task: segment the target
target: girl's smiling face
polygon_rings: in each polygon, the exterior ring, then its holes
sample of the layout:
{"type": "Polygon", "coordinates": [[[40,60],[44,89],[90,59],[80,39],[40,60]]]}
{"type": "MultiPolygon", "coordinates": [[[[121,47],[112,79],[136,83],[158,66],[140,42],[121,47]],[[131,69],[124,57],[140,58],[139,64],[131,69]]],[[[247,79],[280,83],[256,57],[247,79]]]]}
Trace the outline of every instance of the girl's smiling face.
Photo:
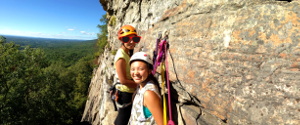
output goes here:
{"type": "Polygon", "coordinates": [[[130,72],[131,76],[136,83],[140,84],[145,81],[148,77],[148,76],[151,72],[148,67],[147,63],[146,63],[142,61],[135,61],[131,63],[131,67],[130,72]]]}

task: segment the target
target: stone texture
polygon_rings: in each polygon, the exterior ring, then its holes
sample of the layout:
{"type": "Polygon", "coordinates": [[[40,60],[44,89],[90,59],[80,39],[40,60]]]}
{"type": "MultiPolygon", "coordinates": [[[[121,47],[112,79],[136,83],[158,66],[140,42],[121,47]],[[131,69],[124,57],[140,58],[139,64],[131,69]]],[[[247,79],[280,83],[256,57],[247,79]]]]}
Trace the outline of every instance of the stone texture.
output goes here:
{"type": "Polygon", "coordinates": [[[114,57],[110,52],[106,49],[103,55],[100,56],[98,61],[99,63],[99,67],[94,71],[92,80],[91,81],[89,88],[89,95],[86,103],[86,107],[83,114],[82,121],[87,121],[93,125],[104,124],[106,125],[113,124],[114,119],[116,116],[117,112],[114,111],[114,109],[112,101],[110,100],[108,90],[112,84],[114,80],[114,70],[112,61],[114,57]]]}
{"type": "Polygon", "coordinates": [[[113,57],[112,52],[120,47],[120,43],[116,37],[118,29],[125,24],[130,24],[136,27],[143,38],[137,47],[136,51],[142,50],[151,53],[154,49],[156,39],[159,32],[168,32],[170,48],[168,53],[170,76],[172,83],[172,100],[174,104],[175,119],[178,124],[186,125],[197,124],[205,125],[234,124],[254,124],[265,125],[284,124],[295,125],[300,124],[300,42],[300,0],[292,0],[292,2],[269,0],[167,0],[99,0],[108,14],[108,18],[112,23],[108,27],[109,33],[108,37],[110,45],[105,52],[99,59],[101,63],[92,80],[89,93],[89,97],[82,121],[88,121],[93,124],[112,124],[115,113],[105,90],[113,83],[113,57]]]}

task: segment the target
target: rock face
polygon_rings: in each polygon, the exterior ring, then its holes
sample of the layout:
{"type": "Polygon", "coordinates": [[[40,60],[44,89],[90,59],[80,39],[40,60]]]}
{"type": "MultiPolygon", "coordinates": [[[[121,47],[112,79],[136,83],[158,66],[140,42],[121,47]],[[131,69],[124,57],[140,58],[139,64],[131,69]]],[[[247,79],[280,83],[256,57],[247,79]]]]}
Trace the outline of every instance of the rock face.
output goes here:
{"type": "Polygon", "coordinates": [[[95,125],[101,124],[105,125],[113,124],[116,113],[108,97],[107,89],[111,86],[114,81],[113,53],[122,45],[117,38],[117,31],[122,25],[129,24],[135,26],[143,38],[135,50],[138,51],[142,49],[147,52],[152,54],[158,32],[169,32],[169,52],[167,56],[169,60],[170,79],[172,83],[172,101],[174,105],[173,109],[175,122],[180,125],[204,125],[235,124],[268,125],[283,124],[296,125],[300,124],[300,17],[300,0],[285,1],[265,0],[143,0],[99,0],[103,7],[107,11],[109,22],[109,41],[110,45],[99,59],[100,64],[94,75],[90,85],[89,94],[82,120],[95,125]]]}

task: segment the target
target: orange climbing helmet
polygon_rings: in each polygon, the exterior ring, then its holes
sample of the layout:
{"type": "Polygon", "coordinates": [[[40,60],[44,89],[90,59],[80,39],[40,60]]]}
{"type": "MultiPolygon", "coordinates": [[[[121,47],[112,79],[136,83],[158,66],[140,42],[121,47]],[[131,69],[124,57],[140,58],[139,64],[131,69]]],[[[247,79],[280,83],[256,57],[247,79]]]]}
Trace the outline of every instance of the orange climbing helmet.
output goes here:
{"type": "Polygon", "coordinates": [[[132,26],[130,25],[125,25],[121,27],[118,32],[118,37],[121,41],[121,37],[122,37],[129,35],[133,35],[131,34],[136,35],[137,35],[136,29],[132,26]]]}

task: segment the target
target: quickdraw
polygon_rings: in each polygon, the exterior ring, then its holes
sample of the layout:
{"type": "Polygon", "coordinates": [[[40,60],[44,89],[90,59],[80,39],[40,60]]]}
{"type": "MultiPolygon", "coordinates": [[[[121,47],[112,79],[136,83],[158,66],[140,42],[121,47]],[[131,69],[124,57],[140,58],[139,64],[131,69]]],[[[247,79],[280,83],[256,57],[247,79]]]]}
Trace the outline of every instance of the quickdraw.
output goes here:
{"type": "Polygon", "coordinates": [[[152,74],[155,75],[157,67],[160,65],[161,67],[161,74],[162,74],[161,78],[162,82],[161,86],[163,95],[163,109],[164,121],[164,125],[175,125],[175,124],[172,118],[173,118],[172,113],[171,96],[169,76],[168,66],[168,62],[166,57],[168,49],[168,43],[167,38],[168,40],[168,37],[167,33],[163,39],[161,39],[161,35],[160,33],[156,43],[156,47],[153,58],[154,62],[153,70],[152,74]],[[167,123],[167,107],[165,94],[165,81],[167,82],[168,94],[168,112],[169,120],[167,123]]]}

